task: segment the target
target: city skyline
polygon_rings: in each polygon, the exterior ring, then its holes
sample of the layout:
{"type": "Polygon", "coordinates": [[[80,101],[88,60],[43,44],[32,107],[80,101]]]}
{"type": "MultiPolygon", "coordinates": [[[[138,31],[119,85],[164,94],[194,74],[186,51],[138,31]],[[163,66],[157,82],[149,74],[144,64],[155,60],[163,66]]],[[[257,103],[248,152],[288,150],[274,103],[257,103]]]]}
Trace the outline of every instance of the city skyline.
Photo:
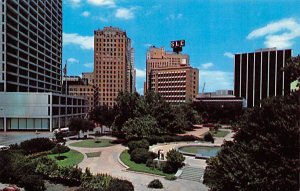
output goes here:
{"type": "Polygon", "coordinates": [[[203,83],[206,82],[205,91],[213,91],[217,89],[233,89],[233,55],[236,53],[251,52],[264,47],[293,48],[293,55],[299,54],[300,30],[300,15],[297,11],[300,7],[296,0],[283,1],[279,0],[273,1],[266,0],[258,2],[240,1],[233,0],[224,2],[212,1],[208,2],[200,1],[189,1],[184,3],[180,1],[163,1],[147,2],[143,1],[85,0],[63,0],[63,63],[67,58],[69,62],[68,69],[68,75],[79,75],[83,72],[89,72],[93,70],[93,31],[108,26],[118,27],[126,31],[132,40],[135,51],[135,64],[137,71],[137,80],[136,88],[139,93],[143,93],[143,82],[145,78],[146,58],[146,50],[151,44],[171,51],[170,41],[182,39],[186,40],[186,45],[183,49],[183,53],[190,55],[191,66],[200,69],[199,90],[202,90],[203,83]]]}

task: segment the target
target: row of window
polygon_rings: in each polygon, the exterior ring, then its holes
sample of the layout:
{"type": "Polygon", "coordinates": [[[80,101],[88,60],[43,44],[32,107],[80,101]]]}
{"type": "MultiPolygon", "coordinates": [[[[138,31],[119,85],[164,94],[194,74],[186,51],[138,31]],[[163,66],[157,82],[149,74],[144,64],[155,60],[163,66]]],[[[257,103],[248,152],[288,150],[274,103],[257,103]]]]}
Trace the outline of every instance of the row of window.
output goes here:
{"type": "MultiPolygon", "coordinates": [[[[105,39],[97,38],[96,36],[96,42],[119,42],[123,42],[123,39],[111,39],[107,38],[109,39],[103,38],[105,39]]],[[[98,44],[100,43],[96,43],[98,44]]]]}

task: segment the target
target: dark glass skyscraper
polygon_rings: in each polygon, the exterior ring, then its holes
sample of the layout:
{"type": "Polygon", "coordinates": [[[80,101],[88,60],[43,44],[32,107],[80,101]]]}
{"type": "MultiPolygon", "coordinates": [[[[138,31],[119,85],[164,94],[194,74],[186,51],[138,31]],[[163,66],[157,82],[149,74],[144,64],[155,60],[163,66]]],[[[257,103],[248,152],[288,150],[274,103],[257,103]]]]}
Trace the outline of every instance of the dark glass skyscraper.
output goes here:
{"type": "Polygon", "coordinates": [[[277,50],[275,47],[270,49],[260,49],[253,53],[249,53],[235,54],[234,63],[234,92],[235,96],[245,98],[247,101],[247,107],[252,107],[256,105],[260,105],[260,100],[269,97],[288,94],[290,91],[290,82],[288,78],[282,69],[286,65],[286,61],[291,57],[292,53],[292,49],[281,50],[277,50]]]}

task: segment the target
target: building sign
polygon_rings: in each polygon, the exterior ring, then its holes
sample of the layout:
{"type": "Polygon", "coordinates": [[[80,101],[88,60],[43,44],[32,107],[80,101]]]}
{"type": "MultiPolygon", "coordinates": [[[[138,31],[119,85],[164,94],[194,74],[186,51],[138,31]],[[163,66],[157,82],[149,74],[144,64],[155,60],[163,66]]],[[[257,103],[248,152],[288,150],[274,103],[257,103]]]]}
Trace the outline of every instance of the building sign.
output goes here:
{"type": "Polygon", "coordinates": [[[176,52],[177,54],[182,51],[182,47],[185,46],[185,40],[178,40],[176,41],[171,41],[171,48],[173,48],[173,52],[176,52]]]}

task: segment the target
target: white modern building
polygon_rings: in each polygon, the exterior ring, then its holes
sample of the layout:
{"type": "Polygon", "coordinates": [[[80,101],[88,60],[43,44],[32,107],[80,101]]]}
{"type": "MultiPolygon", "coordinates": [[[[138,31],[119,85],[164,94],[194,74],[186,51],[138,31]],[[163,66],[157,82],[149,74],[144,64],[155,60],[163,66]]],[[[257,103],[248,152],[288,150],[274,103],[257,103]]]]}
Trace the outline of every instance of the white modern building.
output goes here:
{"type": "Polygon", "coordinates": [[[66,97],[61,94],[49,93],[42,93],[8,92],[2,92],[0,95],[0,130],[7,131],[11,131],[36,130],[40,131],[41,130],[51,131],[61,126],[65,126],[69,119],[73,117],[77,117],[81,118],[86,117],[86,113],[87,105],[84,99],[74,96],[68,96],[66,97]]]}

